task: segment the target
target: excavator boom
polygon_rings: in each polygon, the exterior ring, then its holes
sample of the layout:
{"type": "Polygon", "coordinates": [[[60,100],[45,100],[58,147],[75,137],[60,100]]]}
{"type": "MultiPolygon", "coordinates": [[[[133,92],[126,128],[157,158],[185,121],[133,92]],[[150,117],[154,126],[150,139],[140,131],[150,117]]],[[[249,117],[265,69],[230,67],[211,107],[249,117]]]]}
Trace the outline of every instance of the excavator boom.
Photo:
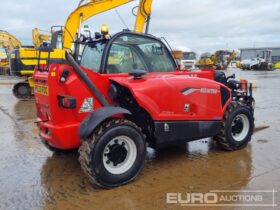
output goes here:
{"type": "Polygon", "coordinates": [[[9,51],[15,49],[13,48],[19,47],[21,46],[21,42],[14,36],[5,31],[1,30],[0,31],[0,45],[7,48],[9,51]]]}
{"type": "Polygon", "coordinates": [[[65,24],[65,27],[63,41],[63,48],[67,49],[71,49],[76,34],[81,25],[81,23],[93,16],[104,12],[117,7],[123,5],[132,1],[133,0],[93,0],[88,3],[79,7],[70,14],[65,24]]]}
{"type": "MultiPolygon", "coordinates": [[[[88,3],[83,3],[86,1],[81,1],[78,8],[71,13],[66,21],[65,26],[63,38],[63,49],[71,49],[73,42],[78,31],[82,23],[91,17],[104,12],[120,6],[134,1],[135,0],[89,0],[88,3]]],[[[146,22],[150,20],[151,10],[153,0],[140,0],[135,24],[134,31],[139,33],[143,32],[146,22]]]]}
{"type": "Polygon", "coordinates": [[[50,39],[50,35],[46,34],[42,34],[40,29],[36,28],[35,27],[32,31],[33,43],[34,47],[36,48],[40,46],[44,41],[49,41],[50,39]]]}
{"type": "Polygon", "coordinates": [[[135,32],[139,32],[139,33],[143,32],[145,24],[147,21],[146,33],[148,32],[149,22],[152,10],[152,4],[153,0],[141,0],[139,6],[139,7],[135,24],[134,29],[135,32]]]}

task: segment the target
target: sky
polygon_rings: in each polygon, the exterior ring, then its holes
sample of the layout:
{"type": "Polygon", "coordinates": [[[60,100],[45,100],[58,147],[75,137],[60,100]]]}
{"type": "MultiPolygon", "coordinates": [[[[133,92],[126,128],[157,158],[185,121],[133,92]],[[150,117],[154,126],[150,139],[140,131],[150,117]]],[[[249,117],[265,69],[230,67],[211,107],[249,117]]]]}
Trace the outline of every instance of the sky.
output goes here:
{"type": "MultiPolygon", "coordinates": [[[[189,50],[195,51],[199,53],[208,52],[213,52],[220,49],[234,50],[239,48],[280,46],[280,0],[154,0],[152,16],[149,33],[159,37],[165,37],[174,49],[189,50]]],[[[23,44],[32,44],[32,39],[31,30],[36,27],[50,32],[51,25],[64,25],[69,14],[77,7],[79,0],[17,0],[11,0],[7,1],[1,0],[0,15],[0,29],[5,30],[14,35],[21,40],[23,44]]],[[[130,3],[92,18],[84,23],[94,31],[99,31],[101,25],[105,23],[109,25],[111,35],[112,34],[126,28],[116,13],[119,13],[129,28],[133,29],[135,18],[130,10],[138,4],[138,0],[130,3]]]]}

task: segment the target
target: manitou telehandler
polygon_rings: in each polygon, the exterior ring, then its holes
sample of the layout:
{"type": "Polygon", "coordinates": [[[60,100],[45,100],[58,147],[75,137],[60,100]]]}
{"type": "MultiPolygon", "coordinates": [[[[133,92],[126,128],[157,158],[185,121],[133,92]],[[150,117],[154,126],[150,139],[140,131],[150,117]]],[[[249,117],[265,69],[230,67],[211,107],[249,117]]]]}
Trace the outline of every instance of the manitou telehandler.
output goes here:
{"type": "MultiPolygon", "coordinates": [[[[75,43],[83,45],[84,49],[78,60],[66,50],[65,56],[68,63],[62,63],[42,65],[37,68],[34,75],[35,87],[35,98],[38,117],[37,124],[40,131],[40,136],[45,145],[53,151],[65,151],[71,149],[79,148],[79,160],[83,170],[91,182],[105,188],[113,188],[127,183],[135,179],[144,167],[147,147],[160,148],[208,137],[211,137],[226,150],[238,150],[244,148],[250,140],[254,130],[254,100],[252,96],[252,86],[244,82],[235,81],[233,76],[226,78],[224,73],[209,70],[196,72],[179,71],[174,59],[167,47],[161,40],[151,35],[126,30],[109,37],[106,29],[101,33],[96,33],[94,38],[80,39],[75,43]]],[[[148,1],[142,0],[137,14],[145,20],[152,5],[145,5],[148,1]]],[[[97,2],[101,9],[103,3],[114,3],[114,0],[97,2]]],[[[40,50],[52,53],[52,48],[46,46],[40,50]]],[[[143,20],[141,27],[146,24],[143,20]]]]}

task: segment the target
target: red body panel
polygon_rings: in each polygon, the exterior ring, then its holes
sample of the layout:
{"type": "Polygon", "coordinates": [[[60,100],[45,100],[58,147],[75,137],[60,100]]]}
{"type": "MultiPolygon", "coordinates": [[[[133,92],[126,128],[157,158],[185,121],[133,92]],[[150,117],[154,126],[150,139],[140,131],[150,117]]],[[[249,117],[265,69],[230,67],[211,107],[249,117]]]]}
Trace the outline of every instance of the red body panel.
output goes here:
{"type": "MultiPolygon", "coordinates": [[[[223,108],[221,104],[221,100],[220,93],[214,94],[203,93],[200,88],[215,89],[219,89],[221,84],[213,82],[215,71],[187,72],[153,73],[146,74],[142,80],[135,80],[127,74],[101,74],[88,70],[84,69],[88,76],[111,104],[113,103],[108,96],[108,91],[111,80],[116,82],[128,88],[138,102],[151,116],[155,120],[218,120],[222,119],[223,113],[223,108]],[[199,88],[186,96],[182,91],[187,88],[199,88]],[[190,105],[188,113],[183,110],[186,104],[190,105]]],[[[51,145],[57,148],[65,149],[76,148],[81,144],[78,135],[78,128],[80,123],[90,112],[83,113],[79,111],[86,98],[93,98],[94,111],[102,106],[81,80],[76,75],[71,66],[58,64],[54,64],[50,66],[50,72],[40,71],[36,70],[34,76],[35,85],[48,87],[48,94],[35,93],[35,97],[40,131],[40,135],[51,145]],[[67,109],[63,108],[58,105],[58,95],[68,95],[76,98],[78,106],[74,109],[67,109]],[[61,83],[59,80],[64,69],[69,69],[70,74],[65,83],[61,83]]]]}
{"type": "Polygon", "coordinates": [[[119,83],[119,84],[128,88],[140,106],[146,110],[151,115],[153,120],[163,121],[198,120],[220,120],[223,116],[223,110],[220,93],[220,84],[208,79],[186,77],[187,75],[178,76],[170,75],[154,75],[150,74],[139,80],[135,80],[132,78],[111,78],[115,81],[119,83]],[[203,92],[201,88],[206,89],[216,90],[215,93],[203,92]],[[186,88],[190,88],[190,92],[185,95],[181,92],[186,88]],[[189,111],[184,111],[185,105],[189,105],[189,111]]]}

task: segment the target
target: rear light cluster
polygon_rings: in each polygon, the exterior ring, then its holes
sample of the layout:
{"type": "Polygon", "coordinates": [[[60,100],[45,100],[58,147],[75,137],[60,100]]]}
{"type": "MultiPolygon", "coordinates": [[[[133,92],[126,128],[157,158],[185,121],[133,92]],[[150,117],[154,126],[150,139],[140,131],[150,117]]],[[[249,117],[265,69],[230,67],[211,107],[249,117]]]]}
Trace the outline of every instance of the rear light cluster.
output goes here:
{"type": "Polygon", "coordinates": [[[58,97],[58,101],[59,107],[65,108],[68,109],[75,109],[77,105],[76,98],[71,96],[59,95],[58,97]]]}
{"type": "Polygon", "coordinates": [[[248,81],[243,79],[240,79],[241,89],[241,90],[246,91],[247,91],[248,87],[248,81]]]}
{"type": "Polygon", "coordinates": [[[245,94],[251,96],[252,96],[252,90],[253,86],[252,83],[251,83],[246,80],[242,80],[241,78],[240,82],[241,86],[241,90],[247,93],[245,94]]]}

